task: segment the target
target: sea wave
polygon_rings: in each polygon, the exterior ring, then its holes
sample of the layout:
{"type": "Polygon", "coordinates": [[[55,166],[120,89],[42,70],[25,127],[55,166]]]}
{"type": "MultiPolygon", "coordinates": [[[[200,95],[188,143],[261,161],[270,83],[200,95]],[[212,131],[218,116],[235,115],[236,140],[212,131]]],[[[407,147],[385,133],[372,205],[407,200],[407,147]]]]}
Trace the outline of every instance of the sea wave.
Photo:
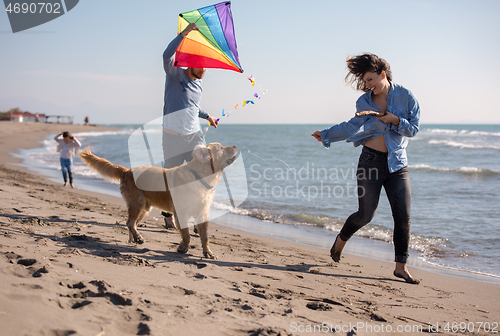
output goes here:
{"type": "MultiPolygon", "coordinates": [[[[138,130],[138,128],[124,128],[119,130],[107,131],[98,131],[82,132],[74,133],[73,135],[78,137],[87,138],[92,137],[111,136],[130,135],[134,132],[138,130]]],[[[152,125],[154,127],[148,126],[144,128],[144,132],[150,134],[157,134],[162,132],[162,125],[152,125]]]]}
{"type": "Polygon", "coordinates": [[[443,144],[447,146],[460,148],[463,149],[489,149],[500,150],[500,146],[491,145],[487,145],[468,143],[464,143],[451,140],[431,140],[430,139],[429,144],[443,144]]]}
{"type": "Polygon", "coordinates": [[[463,130],[441,129],[437,129],[425,128],[427,129],[423,129],[423,131],[436,134],[458,135],[473,136],[489,136],[500,137],[500,132],[477,131],[471,130],[463,130]]]}
{"type": "MultiPolygon", "coordinates": [[[[448,248],[448,243],[447,239],[440,237],[430,237],[412,234],[410,237],[410,243],[409,247],[413,250],[419,252],[421,256],[451,256],[451,254],[457,254],[448,248]]],[[[381,225],[373,224],[368,224],[356,232],[356,236],[384,242],[389,244],[393,244],[393,231],[381,225]]],[[[328,229],[336,232],[340,231],[341,227],[333,227],[328,227],[328,229]]]]}
{"type": "Polygon", "coordinates": [[[435,167],[425,164],[418,164],[414,165],[410,165],[409,168],[417,170],[423,170],[441,172],[454,172],[469,175],[495,176],[500,175],[500,172],[498,172],[487,169],[475,167],[463,167],[455,168],[439,167],[435,167]]]}
{"type": "Polygon", "coordinates": [[[439,258],[435,258],[432,256],[423,256],[419,258],[426,263],[432,265],[436,267],[443,268],[455,271],[455,270],[464,271],[468,273],[476,274],[476,275],[492,277],[498,279],[500,278],[500,274],[494,272],[498,270],[492,269],[485,271],[480,271],[471,267],[444,262],[439,258]]]}
{"type": "Polygon", "coordinates": [[[277,212],[283,212],[280,210],[276,210],[274,214],[272,210],[264,210],[253,207],[249,208],[239,207],[234,207],[220,202],[214,201],[212,206],[216,209],[220,210],[224,210],[234,214],[253,217],[265,221],[283,224],[294,225],[298,225],[315,226],[329,228],[333,225],[334,226],[343,225],[343,220],[337,217],[333,217],[325,215],[316,215],[303,212],[295,214],[283,214],[277,212]]]}
{"type": "Polygon", "coordinates": [[[136,130],[132,129],[119,129],[121,130],[107,131],[103,131],[95,132],[97,131],[82,132],[74,133],[73,135],[77,137],[93,137],[108,136],[123,135],[127,135],[132,134],[132,132],[136,130]]]}
{"type": "MultiPolygon", "coordinates": [[[[302,212],[295,214],[273,214],[272,212],[254,208],[246,209],[237,207],[233,207],[219,202],[214,202],[212,206],[216,209],[223,210],[239,215],[253,217],[265,221],[282,224],[308,226],[312,226],[337,233],[340,231],[345,221],[341,218],[324,215],[311,214],[306,212],[302,212]]],[[[467,257],[471,255],[461,251],[457,251],[449,247],[447,239],[440,237],[432,237],[417,235],[411,235],[410,240],[410,248],[415,251],[419,252],[421,257],[439,259],[446,257],[467,257]]],[[[379,241],[393,245],[393,231],[382,225],[372,224],[368,224],[356,232],[356,236],[379,241]]]]}

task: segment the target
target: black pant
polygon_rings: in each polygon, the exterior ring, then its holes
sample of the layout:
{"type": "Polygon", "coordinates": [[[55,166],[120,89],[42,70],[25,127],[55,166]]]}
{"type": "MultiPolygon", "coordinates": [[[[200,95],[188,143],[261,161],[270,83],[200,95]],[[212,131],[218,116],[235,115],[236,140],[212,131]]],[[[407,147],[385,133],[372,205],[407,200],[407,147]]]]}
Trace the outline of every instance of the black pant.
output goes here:
{"type": "Polygon", "coordinates": [[[408,169],[405,167],[393,173],[389,172],[387,161],[387,153],[382,152],[366,147],[364,147],[360,156],[357,171],[358,196],[359,210],[348,217],[340,233],[340,238],[346,242],[357,231],[372,220],[375,214],[379,201],[382,186],[384,187],[391,207],[394,220],[394,229],[393,240],[395,248],[395,262],[406,263],[408,257],[410,233],[410,225],[411,189],[408,169]]]}

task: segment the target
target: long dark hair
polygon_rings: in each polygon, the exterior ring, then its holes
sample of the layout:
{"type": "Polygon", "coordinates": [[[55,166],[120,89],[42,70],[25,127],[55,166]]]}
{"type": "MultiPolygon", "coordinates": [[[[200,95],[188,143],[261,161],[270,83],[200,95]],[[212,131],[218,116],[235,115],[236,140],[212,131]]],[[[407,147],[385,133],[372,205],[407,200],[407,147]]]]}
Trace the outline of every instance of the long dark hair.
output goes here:
{"type": "Polygon", "coordinates": [[[74,137],[70,132],[66,131],[62,133],[63,138],[69,137],[72,141],[74,138],[74,137]]]}
{"type": "Polygon", "coordinates": [[[346,61],[349,72],[346,76],[345,80],[350,86],[354,88],[365,92],[369,91],[364,82],[363,77],[367,72],[373,72],[380,74],[385,71],[388,81],[392,81],[392,73],[388,62],[374,54],[368,53],[352,57],[349,56],[346,61]]]}

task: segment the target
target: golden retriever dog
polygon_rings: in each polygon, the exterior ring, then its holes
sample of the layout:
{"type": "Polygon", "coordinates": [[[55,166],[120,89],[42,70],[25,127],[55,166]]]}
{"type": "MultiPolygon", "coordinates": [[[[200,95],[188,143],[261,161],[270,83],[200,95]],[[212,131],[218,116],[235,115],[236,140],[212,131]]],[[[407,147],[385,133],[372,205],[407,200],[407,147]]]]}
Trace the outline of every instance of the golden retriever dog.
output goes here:
{"type": "Polygon", "coordinates": [[[174,223],[182,239],[177,251],[184,254],[189,250],[190,236],[188,226],[189,218],[195,218],[202,245],[204,257],[213,259],[217,257],[209,250],[208,231],[208,223],[209,213],[215,191],[215,187],[222,175],[224,169],[235,161],[239,153],[236,146],[223,147],[220,143],[211,143],[206,146],[197,146],[192,153],[193,160],[180,166],[169,169],[151,166],[141,166],[130,168],[112,164],[108,160],[94,156],[89,148],[79,152],[79,156],[89,167],[108,179],[119,182],[121,193],[126,203],[128,210],[127,226],[129,230],[129,242],[141,244],[145,241],[137,229],[137,225],[149,212],[154,207],[168,212],[173,213],[174,223]]]}

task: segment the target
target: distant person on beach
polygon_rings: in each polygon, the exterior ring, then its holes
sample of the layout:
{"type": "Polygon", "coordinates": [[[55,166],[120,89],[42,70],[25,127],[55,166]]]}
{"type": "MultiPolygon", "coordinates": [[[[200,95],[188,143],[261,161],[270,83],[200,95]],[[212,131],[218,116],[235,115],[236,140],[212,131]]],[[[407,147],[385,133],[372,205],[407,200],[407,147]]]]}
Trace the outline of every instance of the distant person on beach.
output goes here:
{"type": "Polygon", "coordinates": [[[87,115],[84,120],[84,125],[89,125],[89,119],[87,115]]]}
{"type": "Polygon", "coordinates": [[[58,144],[57,151],[61,153],[60,158],[61,168],[64,181],[64,185],[66,188],[68,181],[69,176],[69,182],[71,187],[74,188],[73,181],[73,173],[72,168],[73,158],[75,154],[75,148],[81,147],[81,143],[69,132],[65,131],[57,135],[54,139],[58,144]],[[60,138],[62,135],[62,139],[60,138]]]}
{"type": "Polygon", "coordinates": [[[419,130],[420,108],[417,100],[412,92],[402,86],[392,82],[392,74],[389,64],[383,59],[373,54],[364,54],[347,58],[348,73],[345,79],[355,88],[365,92],[356,102],[356,116],[349,120],[320,131],[313,132],[312,136],[329,148],[331,143],[346,140],[356,146],[363,145],[357,168],[358,200],[359,206],[358,211],[349,216],[337,237],[330,251],[332,259],[336,262],[340,261],[342,251],[347,241],[361,228],[372,220],[377,208],[382,187],[384,187],[391,206],[394,223],[394,240],[396,266],[393,274],[411,284],[418,284],[419,280],[414,279],[410,274],[406,265],[409,249],[411,192],[406,149],[409,137],[415,136],[419,130]],[[379,116],[372,116],[369,111],[379,112],[379,116]]]}
{"type": "MultiPolygon", "coordinates": [[[[198,30],[196,23],[191,23],[178,35],[169,44],[163,54],[163,62],[166,75],[164,98],[163,121],[163,138],[164,168],[170,168],[182,165],[184,161],[189,162],[192,158],[192,152],[196,145],[205,145],[204,135],[201,130],[198,118],[207,119],[212,126],[217,127],[218,121],[206,112],[199,106],[202,94],[202,82],[206,69],[204,68],[189,68],[185,69],[174,66],[174,54],[184,38],[193,30],[198,30]]],[[[172,214],[161,212],[165,217],[166,227],[174,227],[171,218],[172,214]]]]}

